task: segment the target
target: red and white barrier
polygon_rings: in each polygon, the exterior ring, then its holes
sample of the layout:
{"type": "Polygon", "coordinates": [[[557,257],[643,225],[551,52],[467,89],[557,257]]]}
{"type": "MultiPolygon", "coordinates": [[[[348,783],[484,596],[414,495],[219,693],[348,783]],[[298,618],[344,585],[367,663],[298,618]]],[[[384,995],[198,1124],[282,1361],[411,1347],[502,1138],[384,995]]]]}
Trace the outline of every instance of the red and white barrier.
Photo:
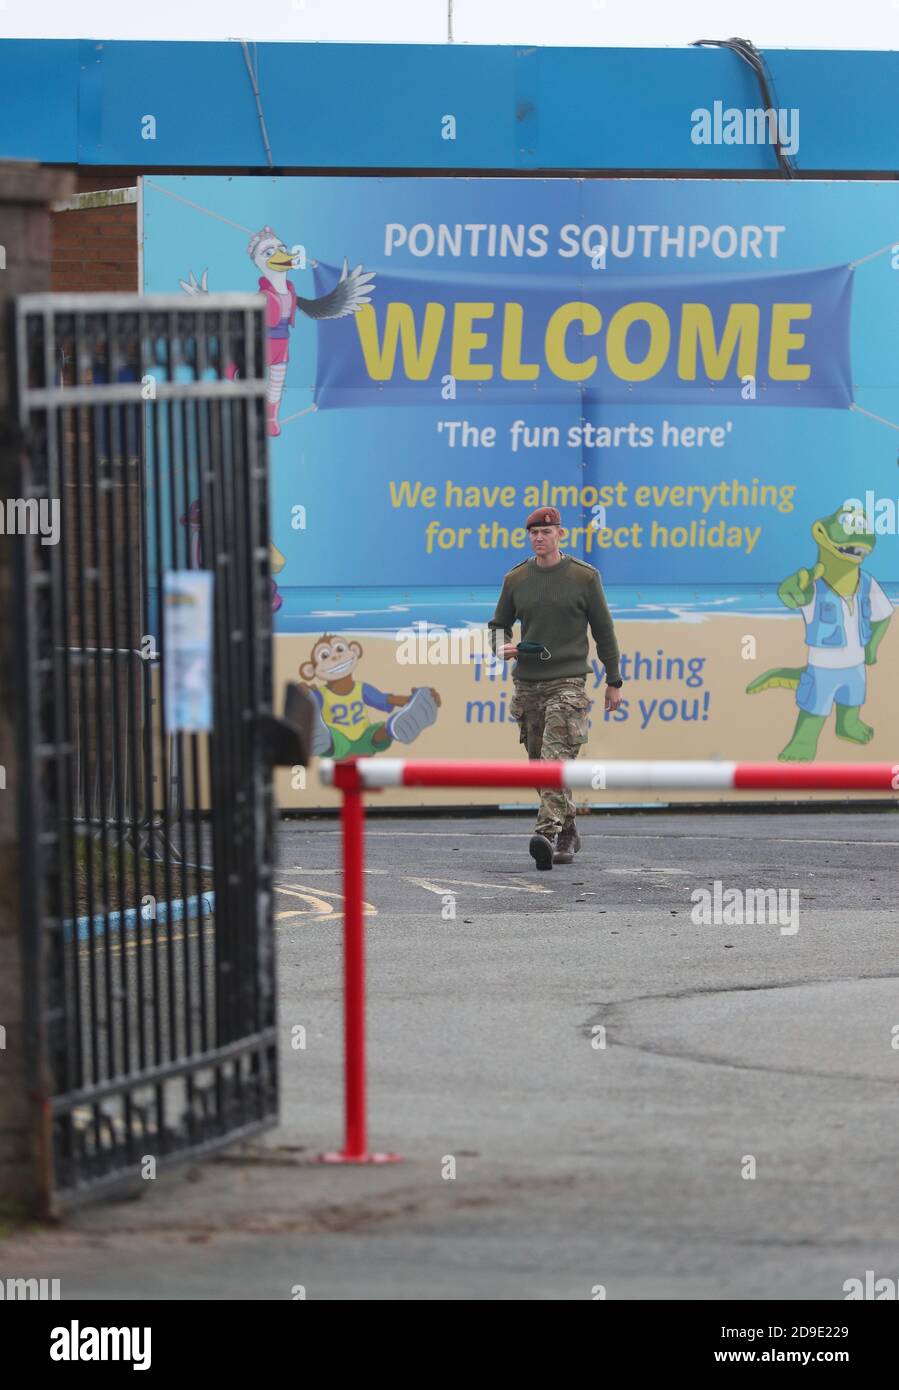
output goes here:
{"type": "Polygon", "coordinates": [[[542,787],[603,790],[836,790],[899,791],[899,763],[758,763],[723,761],[479,761],[407,760],[375,757],[342,761],[320,760],[319,773],[324,784],[342,787],[352,784],[362,790],[395,787],[542,787]]]}
{"type": "Polygon", "coordinates": [[[375,1163],[396,1160],[397,1154],[368,1153],[366,1098],[364,925],[363,921],[364,791],[390,787],[564,787],[573,790],[734,790],[817,790],[899,792],[899,763],[840,764],[836,763],[746,763],[727,761],[465,761],[409,760],[376,758],[319,761],[320,780],[343,792],[341,817],[343,836],[345,1034],[345,1142],[343,1150],[322,1155],[323,1161],[341,1163],[375,1163]]]}

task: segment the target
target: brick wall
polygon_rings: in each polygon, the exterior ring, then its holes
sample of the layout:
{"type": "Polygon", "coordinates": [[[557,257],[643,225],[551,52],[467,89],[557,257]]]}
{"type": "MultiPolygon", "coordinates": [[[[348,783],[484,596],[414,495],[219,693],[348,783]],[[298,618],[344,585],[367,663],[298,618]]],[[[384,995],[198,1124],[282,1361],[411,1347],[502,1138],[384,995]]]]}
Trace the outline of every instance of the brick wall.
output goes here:
{"type": "MultiPolygon", "coordinates": [[[[137,203],[128,203],[110,206],[84,207],[52,213],[51,288],[55,291],[112,292],[134,292],[138,290],[138,244],[137,203]]],[[[104,174],[78,177],[78,194],[135,185],[134,176],[121,182],[104,174]]]]}
{"type": "MultiPolygon", "coordinates": [[[[56,292],[138,292],[138,213],[137,202],[115,206],[81,208],[77,210],[54,212],[51,217],[51,288],[56,292]]],[[[74,193],[83,194],[136,187],[140,170],[114,167],[86,170],[70,166],[74,193]]],[[[199,175],[240,176],[258,172],[244,167],[197,169],[159,169],[152,172],[157,175],[190,173],[199,175]]]]}

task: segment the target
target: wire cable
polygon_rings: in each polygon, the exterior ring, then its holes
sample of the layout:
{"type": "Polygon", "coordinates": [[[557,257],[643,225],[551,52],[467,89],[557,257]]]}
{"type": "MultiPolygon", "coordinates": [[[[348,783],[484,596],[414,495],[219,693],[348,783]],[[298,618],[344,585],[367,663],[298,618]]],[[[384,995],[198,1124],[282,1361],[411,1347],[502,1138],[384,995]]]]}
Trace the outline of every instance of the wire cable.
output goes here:
{"type": "MultiPolygon", "coordinates": [[[[273,168],[273,158],[264,117],[258,83],[258,77],[250,58],[248,45],[246,40],[242,39],[240,41],[243,51],[255,98],[259,123],[264,145],[269,168],[273,168]]],[[[254,43],[254,59],[256,46],[254,43]]]]}
{"type": "MultiPolygon", "coordinates": [[[[726,48],[733,52],[751,67],[756,76],[765,106],[765,110],[776,110],[773,94],[773,81],[768,70],[763,56],[750,41],[738,37],[724,40],[701,39],[693,42],[690,46],[716,46],[726,48]]],[[[780,140],[779,129],[775,123],[774,147],[777,160],[780,168],[785,177],[791,179],[795,177],[795,167],[790,158],[784,151],[780,140]]]]}

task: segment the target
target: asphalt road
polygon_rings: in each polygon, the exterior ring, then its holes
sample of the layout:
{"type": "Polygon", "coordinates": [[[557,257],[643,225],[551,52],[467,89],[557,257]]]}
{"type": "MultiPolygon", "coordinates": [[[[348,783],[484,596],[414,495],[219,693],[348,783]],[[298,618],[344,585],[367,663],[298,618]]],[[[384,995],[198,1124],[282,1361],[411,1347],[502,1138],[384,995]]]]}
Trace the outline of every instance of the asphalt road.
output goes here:
{"type": "Polygon", "coordinates": [[[896,875],[899,816],[887,809],[868,813],[622,814],[581,818],[582,850],[573,865],[539,875],[527,855],[528,821],[518,816],[370,820],[368,838],[369,1105],[372,1147],[402,1153],[405,1162],[369,1168],[327,1168],[313,1159],[341,1137],[340,840],[334,820],[282,824],[277,899],[282,1041],[282,1125],[263,1141],[219,1160],[161,1176],[139,1200],[84,1210],[59,1231],[17,1236],[0,1247],[6,1274],[61,1275],[64,1297],[290,1299],[302,1285],[307,1299],[591,1299],[602,1288],[607,1299],[841,1299],[848,1278],[899,1275],[895,1143],[899,1089],[896,875]],[[715,890],[780,890],[783,915],[771,922],[702,924],[691,919],[696,890],[715,890]],[[305,1048],[290,1046],[298,1025],[305,1029],[305,1048]]]}

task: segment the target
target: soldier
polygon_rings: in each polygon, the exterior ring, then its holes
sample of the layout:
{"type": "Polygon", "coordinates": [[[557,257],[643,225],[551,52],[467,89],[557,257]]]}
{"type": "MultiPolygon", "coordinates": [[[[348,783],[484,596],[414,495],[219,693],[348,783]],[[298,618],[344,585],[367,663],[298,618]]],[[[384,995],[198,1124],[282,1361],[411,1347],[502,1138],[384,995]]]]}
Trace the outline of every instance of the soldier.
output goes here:
{"type": "MultiPolygon", "coordinates": [[[[494,652],[503,659],[516,659],[510,716],[519,722],[519,736],[531,760],[574,760],[587,738],[588,702],[585,677],[589,674],[587,627],[591,630],[606,677],[605,709],[611,711],[620,705],[622,681],[619,669],[619,652],[612,620],[595,567],[560,552],[561,516],[555,507],[544,507],[532,512],[525,524],[535,555],[507,572],[494,616],[489,624],[494,652]],[[514,622],[521,622],[521,638],[517,644],[511,641],[514,622]],[[502,630],[506,643],[497,647],[498,630],[502,630]]],[[[539,870],[550,870],[553,864],[570,864],[580,847],[573,800],[567,790],[542,789],[536,826],[528,848],[539,870]]]]}

